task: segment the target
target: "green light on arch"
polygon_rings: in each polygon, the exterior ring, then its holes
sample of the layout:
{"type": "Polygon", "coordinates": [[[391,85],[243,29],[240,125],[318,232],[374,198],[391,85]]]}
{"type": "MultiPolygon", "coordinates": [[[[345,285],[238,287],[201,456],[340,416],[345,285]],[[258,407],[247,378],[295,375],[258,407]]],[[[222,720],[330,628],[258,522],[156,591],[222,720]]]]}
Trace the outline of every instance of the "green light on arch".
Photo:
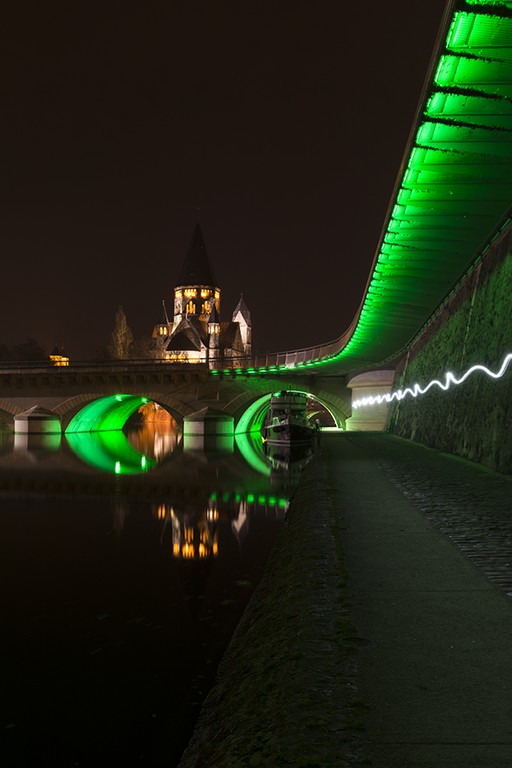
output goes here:
{"type": "Polygon", "coordinates": [[[130,416],[143,404],[148,402],[148,398],[144,397],[125,394],[118,394],[111,396],[103,397],[88,404],[75,415],[66,429],[66,433],[121,430],[130,416]]]}
{"type": "Polygon", "coordinates": [[[260,432],[269,404],[271,394],[268,393],[254,401],[244,412],[238,422],[235,431],[235,436],[239,434],[250,432],[260,432]]]}
{"type": "MultiPolygon", "coordinates": [[[[235,436],[248,432],[253,433],[260,433],[267,412],[270,404],[270,398],[272,393],[268,393],[252,403],[241,416],[235,429],[235,436]]],[[[327,410],[333,420],[337,428],[343,428],[342,421],[338,418],[329,405],[312,393],[303,390],[288,389],[285,391],[296,392],[306,395],[309,399],[319,403],[327,410]]]]}

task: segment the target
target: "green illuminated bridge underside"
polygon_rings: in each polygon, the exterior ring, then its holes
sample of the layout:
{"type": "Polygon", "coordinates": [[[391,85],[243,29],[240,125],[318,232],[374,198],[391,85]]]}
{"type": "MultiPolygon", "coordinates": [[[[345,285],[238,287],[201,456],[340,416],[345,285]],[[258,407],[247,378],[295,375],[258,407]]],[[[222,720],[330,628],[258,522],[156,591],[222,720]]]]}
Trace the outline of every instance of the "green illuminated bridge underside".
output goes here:
{"type": "Polygon", "coordinates": [[[512,0],[450,0],[447,4],[416,115],[360,307],[347,331],[335,341],[315,348],[284,353],[256,361],[247,372],[288,371],[321,367],[323,372],[347,373],[376,367],[399,357],[430,318],[448,297],[462,277],[509,224],[512,200],[512,0]]]}

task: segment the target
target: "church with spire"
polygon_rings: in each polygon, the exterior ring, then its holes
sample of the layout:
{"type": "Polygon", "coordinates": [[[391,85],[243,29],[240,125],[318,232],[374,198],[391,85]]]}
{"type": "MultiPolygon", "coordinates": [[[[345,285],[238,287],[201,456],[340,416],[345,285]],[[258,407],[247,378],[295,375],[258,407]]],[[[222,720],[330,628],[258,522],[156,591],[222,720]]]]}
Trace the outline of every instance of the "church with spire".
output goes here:
{"type": "Polygon", "coordinates": [[[250,356],[252,347],[251,332],[251,316],[242,295],[232,314],[231,321],[221,322],[221,292],[214,275],[205,245],[200,225],[196,224],[174,291],[172,320],[168,314],[164,299],[162,303],[162,320],[154,326],[152,337],[157,345],[159,357],[170,362],[189,363],[208,363],[212,369],[225,364],[236,365],[236,360],[250,356]]]}

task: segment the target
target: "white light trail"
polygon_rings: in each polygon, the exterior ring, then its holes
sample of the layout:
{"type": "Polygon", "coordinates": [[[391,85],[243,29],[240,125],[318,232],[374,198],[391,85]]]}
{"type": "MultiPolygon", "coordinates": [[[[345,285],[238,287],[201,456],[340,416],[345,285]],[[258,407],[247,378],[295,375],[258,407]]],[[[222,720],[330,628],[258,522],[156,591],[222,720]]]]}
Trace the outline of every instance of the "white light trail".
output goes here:
{"type": "Polygon", "coordinates": [[[483,365],[475,365],[470,368],[458,379],[450,372],[446,372],[444,383],[436,379],[432,380],[423,388],[418,384],[414,384],[412,388],[409,387],[404,390],[398,390],[392,393],[388,393],[381,395],[364,397],[353,402],[352,407],[357,408],[379,404],[386,402],[388,403],[394,400],[400,401],[408,395],[414,397],[425,394],[431,387],[437,386],[444,391],[448,390],[452,384],[457,385],[461,384],[472,374],[476,371],[481,371],[494,379],[501,378],[506,372],[509,365],[512,360],[512,354],[508,353],[504,359],[498,371],[494,372],[483,365]]]}

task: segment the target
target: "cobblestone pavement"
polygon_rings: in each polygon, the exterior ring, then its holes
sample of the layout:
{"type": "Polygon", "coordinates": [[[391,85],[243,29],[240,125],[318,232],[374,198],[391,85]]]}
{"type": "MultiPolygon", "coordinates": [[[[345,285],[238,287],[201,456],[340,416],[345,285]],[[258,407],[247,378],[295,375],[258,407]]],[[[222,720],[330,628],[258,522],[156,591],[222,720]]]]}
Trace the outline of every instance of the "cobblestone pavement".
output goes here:
{"type": "Polygon", "coordinates": [[[355,436],[348,433],[347,438],[371,452],[377,465],[412,504],[427,516],[428,520],[448,537],[490,580],[504,591],[508,598],[512,600],[512,476],[502,475],[484,467],[448,454],[438,452],[415,443],[383,434],[371,434],[359,433],[355,436]]]}

